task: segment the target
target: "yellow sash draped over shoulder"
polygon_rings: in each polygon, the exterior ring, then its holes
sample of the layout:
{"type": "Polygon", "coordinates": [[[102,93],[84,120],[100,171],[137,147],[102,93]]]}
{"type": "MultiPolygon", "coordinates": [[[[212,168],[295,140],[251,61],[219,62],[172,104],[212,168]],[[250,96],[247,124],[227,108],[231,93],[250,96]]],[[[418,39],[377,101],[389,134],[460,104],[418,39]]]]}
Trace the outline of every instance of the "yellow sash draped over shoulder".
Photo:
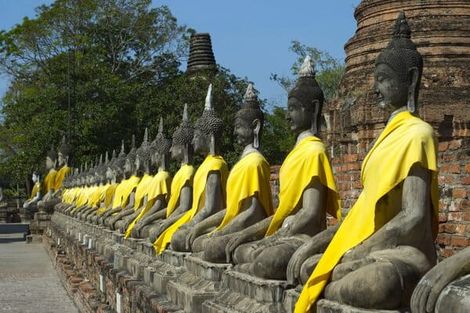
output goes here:
{"type": "Polygon", "coordinates": [[[282,225],[283,221],[297,209],[301,205],[300,201],[304,191],[311,183],[314,178],[319,179],[320,183],[327,188],[327,195],[326,208],[328,213],[337,219],[341,219],[341,207],[332,169],[324,145],[319,138],[312,136],[308,136],[300,141],[287,156],[280,169],[279,178],[280,184],[279,201],[279,205],[267,230],[266,237],[274,234],[282,225]]]}
{"type": "MultiPolygon", "coordinates": [[[[364,188],[356,202],[339,228],[303,289],[295,307],[295,313],[304,313],[309,311],[311,306],[315,303],[326,285],[334,268],[346,252],[363,242],[388,222],[394,215],[389,213],[389,207],[383,204],[377,206],[379,200],[404,181],[413,165],[417,164],[426,169],[432,171],[431,196],[433,211],[433,226],[436,235],[439,197],[437,179],[437,159],[436,144],[431,126],[419,118],[406,111],[398,114],[391,119],[364,160],[362,165],[361,178],[364,188]]],[[[402,203],[398,204],[400,208],[396,210],[397,204],[393,201],[388,201],[391,210],[398,214],[402,203]]]]}
{"type": "Polygon", "coordinates": [[[32,198],[36,197],[37,193],[41,191],[41,184],[38,182],[36,182],[33,187],[31,193],[30,199],[34,199],[32,198]]]}
{"type": "Polygon", "coordinates": [[[121,208],[126,206],[128,202],[130,196],[132,192],[137,186],[140,180],[140,178],[136,176],[132,176],[128,179],[125,179],[117,186],[115,191],[113,200],[112,209],[115,209],[121,207],[121,208]]]}
{"type": "Polygon", "coordinates": [[[43,188],[45,191],[47,193],[55,188],[55,178],[57,174],[57,171],[54,169],[50,169],[48,173],[44,179],[44,188],[43,188]]]}
{"type": "Polygon", "coordinates": [[[154,202],[153,200],[160,196],[164,196],[166,201],[170,188],[171,179],[170,174],[166,171],[159,171],[153,178],[152,176],[147,189],[147,194],[148,200],[146,205],[141,211],[138,215],[131,223],[127,229],[125,233],[125,238],[128,238],[131,234],[134,227],[137,222],[144,217],[146,213],[150,210],[154,202]]]}
{"type": "Polygon", "coordinates": [[[227,164],[221,156],[208,155],[200,166],[196,172],[194,177],[193,194],[192,207],[179,219],[162,233],[156,240],[153,245],[157,253],[161,254],[166,248],[171,241],[173,234],[183,225],[190,221],[203,207],[205,203],[205,192],[208,175],[212,172],[219,172],[221,177],[221,181],[223,193],[223,198],[225,198],[225,190],[228,173],[228,169],[227,164]]]}
{"type": "Polygon", "coordinates": [[[97,215],[101,215],[109,209],[112,204],[115,191],[118,185],[119,184],[114,183],[112,184],[106,184],[101,197],[101,201],[102,203],[100,207],[97,211],[97,215]]]}
{"type": "Polygon", "coordinates": [[[71,168],[66,165],[65,165],[61,167],[57,173],[54,182],[54,187],[56,191],[60,189],[62,186],[63,181],[65,177],[66,177],[70,174],[71,170],[71,168]]]}
{"type": "Polygon", "coordinates": [[[270,168],[268,163],[262,154],[258,152],[252,152],[241,159],[236,163],[230,172],[227,182],[227,201],[226,213],[221,223],[216,229],[216,231],[221,229],[232,221],[240,212],[242,208],[243,201],[255,195],[265,211],[267,216],[273,215],[273,207],[271,190],[269,181],[270,179],[270,168]]]}
{"type": "Polygon", "coordinates": [[[134,205],[134,210],[136,210],[140,208],[143,204],[143,201],[146,195],[147,197],[150,189],[151,183],[154,177],[148,174],[146,172],[136,187],[134,205]]]}
{"type": "Polygon", "coordinates": [[[174,211],[176,209],[179,202],[181,190],[187,184],[192,187],[193,183],[193,179],[195,170],[192,165],[184,164],[180,168],[175,175],[172,181],[171,186],[171,193],[166,210],[166,217],[168,218],[174,211]]]}

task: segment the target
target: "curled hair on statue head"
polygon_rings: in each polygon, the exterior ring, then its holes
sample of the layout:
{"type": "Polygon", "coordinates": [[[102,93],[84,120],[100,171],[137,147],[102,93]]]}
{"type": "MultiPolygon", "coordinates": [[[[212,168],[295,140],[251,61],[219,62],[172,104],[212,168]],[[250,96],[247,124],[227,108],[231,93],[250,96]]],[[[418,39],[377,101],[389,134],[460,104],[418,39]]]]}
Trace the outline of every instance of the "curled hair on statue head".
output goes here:
{"type": "Polygon", "coordinates": [[[222,135],[223,129],[223,122],[217,115],[214,110],[212,106],[212,84],[210,84],[206,98],[205,103],[205,107],[201,117],[196,121],[195,128],[203,134],[207,136],[213,135],[218,138],[222,135]]]}
{"type": "Polygon", "coordinates": [[[177,127],[173,134],[173,144],[176,145],[183,146],[191,144],[194,134],[194,129],[192,125],[190,124],[189,119],[187,104],[184,105],[183,118],[181,124],[177,127]]]}

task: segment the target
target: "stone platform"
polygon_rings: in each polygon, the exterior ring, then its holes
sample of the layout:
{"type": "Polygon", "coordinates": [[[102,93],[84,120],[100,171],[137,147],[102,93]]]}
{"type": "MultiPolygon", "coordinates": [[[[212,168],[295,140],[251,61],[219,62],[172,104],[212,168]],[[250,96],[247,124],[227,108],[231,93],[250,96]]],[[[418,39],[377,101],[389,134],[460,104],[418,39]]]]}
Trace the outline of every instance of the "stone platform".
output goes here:
{"type": "MultiPolygon", "coordinates": [[[[231,264],[216,264],[204,261],[198,254],[184,253],[166,250],[160,255],[156,254],[153,245],[145,240],[125,239],[123,235],[100,226],[94,225],[60,213],[52,215],[51,226],[45,233],[46,243],[52,255],[60,256],[57,268],[63,273],[64,279],[77,294],[73,298],[82,303],[87,303],[90,312],[143,313],[152,312],[207,313],[292,313],[300,290],[284,281],[262,279],[237,271],[231,264]]],[[[358,309],[325,300],[320,300],[317,305],[317,313],[408,313],[410,310],[388,311],[358,309]]]]}

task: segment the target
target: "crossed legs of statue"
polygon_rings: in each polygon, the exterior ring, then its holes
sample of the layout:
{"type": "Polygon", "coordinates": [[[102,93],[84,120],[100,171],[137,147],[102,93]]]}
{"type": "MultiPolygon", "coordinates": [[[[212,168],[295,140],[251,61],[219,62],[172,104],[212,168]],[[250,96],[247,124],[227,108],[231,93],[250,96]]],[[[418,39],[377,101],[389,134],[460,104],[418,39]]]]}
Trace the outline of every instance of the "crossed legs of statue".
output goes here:
{"type": "Polygon", "coordinates": [[[284,237],[270,236],[258,241],[241,245],[236,249],[233,257],[239,271],[251,274],[261,278],[284,280],[286,279],[286,274],[287,266],[293,254],[301,245],[305,243],[307,236],[296,236],[284,237]]]}
{"type": "MultiPolygon", "coordinates": [[[[366,309],[396,309],[408,305],[413,290],[421,277],[432,265],[423,253],[414,247],[406,246],[400,246],[396,248],[372,252],[368,257],[359,260],[341,263],[336,266],[332,274],[331,281],[326,287],[324,297],[330,300],[366,309]]],[[[302,284],[305,284],[321,257],[320,253],[306,260],[302,266],[300,276],[302,284]]]]}

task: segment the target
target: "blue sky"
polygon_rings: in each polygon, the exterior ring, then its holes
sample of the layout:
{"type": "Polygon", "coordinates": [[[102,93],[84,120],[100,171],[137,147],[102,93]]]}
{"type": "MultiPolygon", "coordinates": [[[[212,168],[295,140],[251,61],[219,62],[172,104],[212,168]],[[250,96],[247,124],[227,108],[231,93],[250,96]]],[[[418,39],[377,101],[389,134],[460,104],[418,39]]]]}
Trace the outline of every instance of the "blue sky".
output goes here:
{"type": "MultiPolygon", "coordinates": [[[[242,0],[232,1],[210,0],[153,0],[153,6],[167,5],[180,22],[201,32],[207,32],[211,34],[216,61],[240,77],[248,77],[260,92],[260,96],[267,99],[271,104],[285,106],[285,93],[276,83],[269,80],[270,73],[289,74],[290,65],[295,61],[295,56],[288,49],[292,40],[298,40],[303,43],[328,52],[337,59],[344,60],[344,44],[354,33],[356,25],[353,15],[355,6],[361,1],[357,0],[331,0],[327,1],[297,0],[292,1],[282,0],[242,0]]],[[[34,17],[34,8],[42,4],[51,4],[52,0],[0,0],[0,29],[6,30],[20,22],[24,16],[34,17]]],[[[0,95],[3,95],[8,85],[8,78],[0,75],[0,95]]]]}

